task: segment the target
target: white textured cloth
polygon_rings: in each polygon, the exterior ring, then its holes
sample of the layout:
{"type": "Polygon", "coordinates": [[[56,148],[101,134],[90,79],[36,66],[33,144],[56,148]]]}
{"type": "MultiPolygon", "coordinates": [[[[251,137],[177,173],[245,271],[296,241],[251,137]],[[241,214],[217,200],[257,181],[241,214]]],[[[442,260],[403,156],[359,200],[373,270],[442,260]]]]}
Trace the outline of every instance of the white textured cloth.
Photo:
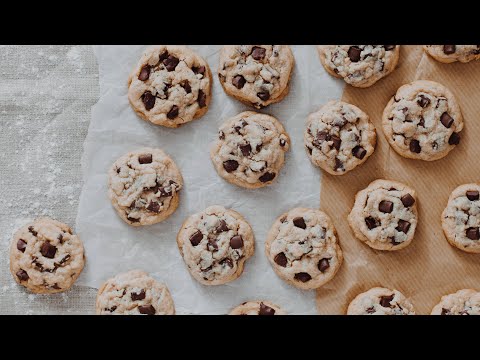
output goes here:
{"type": "Polygon", "coordinates": [[[8,249],[13,232],[23,224],[39,216],[50,216],[74,227],[82,179],[80,161],[91,115],[91,106],[98,101],[98,68],[91,46],[66,46],[0,46],[0,194],[0,314],[94,314],[96,289],[77,287],[66,293],[54,295],[32,295],[15,283],[9,271],[8,249]]]}

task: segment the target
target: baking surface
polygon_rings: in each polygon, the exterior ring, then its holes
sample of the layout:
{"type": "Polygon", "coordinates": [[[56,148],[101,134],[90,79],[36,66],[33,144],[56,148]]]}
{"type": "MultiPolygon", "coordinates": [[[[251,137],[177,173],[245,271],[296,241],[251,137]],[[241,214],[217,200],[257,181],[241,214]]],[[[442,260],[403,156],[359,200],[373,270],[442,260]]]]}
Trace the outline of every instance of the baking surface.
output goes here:
{"type": "Polygon", "coordinates": [[[377,129],[377,149],[365,164],[346,175],[334,177],[329,175],[322,176],[321,208],[331,215],[337,228],[345,258],[344,263],[335,279],[317,292],[317,303],[320,313],[344,314],[349,302],[359,293],[376,286],[395,288],[411,299],[417,314],[428,314],[439,301],[441,296],[465,288],[480,289],[480,255],[465,253],[449,245],[443,234],[441,223],[441,214],[452,191],[461,184],[480,181],[477,164],[480,156],[478,117],[480,113],[479,89],[480,77],[480,62],[445,64],[437,62],[425,54],[420,46],[402,46],[398,68],[391,75],[367,89],[344,88],[343,100],[355,104],[369,114],[377,129]],[[443,84],[453,92],[462,110],[465,127],[460,134],[461,142],[447,157],[433,162],[406,159],[400,156],[388,145],[381,127],[381,117],[385,106],[401,85],[419,79],[431,80],[443,84]],[[348,225],[347,217],[353,205],[355,194],[377,178],[383,178],[400,181],[414,188],[418,198],[419,221],[413,242],[403,250],[388,252],[376,251],[355,238],[348,225]]]}

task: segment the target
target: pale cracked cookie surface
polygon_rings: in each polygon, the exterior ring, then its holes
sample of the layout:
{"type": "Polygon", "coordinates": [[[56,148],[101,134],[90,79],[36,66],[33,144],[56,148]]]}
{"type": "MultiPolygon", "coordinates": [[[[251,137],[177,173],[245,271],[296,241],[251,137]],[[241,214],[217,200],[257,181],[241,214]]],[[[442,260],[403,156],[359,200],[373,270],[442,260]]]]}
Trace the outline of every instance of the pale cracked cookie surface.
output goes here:
{"type": "Polygon", "coordinates": [[[179,192],[183,186],[183,179],[178,168],[171,158],[160,149],[148,148],[143,148],[128,153],[117,160],[109,170],[108,193],[113,206],[121,218],[130,225],[134,226],[151,225],[164,220],[176,210],[179,202],[179,192]]]}
{"type": "Polygon", "coordinates": [[[277,119],[271,116],[250,111],[239,114],[223,123],[219,130],[218,139],[212,144],[210,153],[213,164],[218,174],[227,181],[238,186],[251,189],[265,186],[271,184],[278,176],[280,171],[284,164],[285,152],[289,150],[290,144],[290,139],[284,128],[277,119]]]}
{"type": "Polygon", "coordinates": [[[105,282],[99,289],[96,301],[96,313],[99,315],[175,315],[175,309],[173,300],[168,289],[164,284],[157,281],[142,270],[132,270],[125,273],[119,274],[105,282]]]}
{"type": "Polygon", "coordinates": [[[41,218],[24,226],[16,232],[11,243],[10,254],[10,269],[13,277],[17,283],[25,287],[34,293],[43,294],[48,294],[66,291],[72,286],[82,271],[85,261],[84,250],[82,242],[78,236],[74,234],[69,226],[49,218],[41,218]]]}
{"type": "Polygon", "coordinates": [[[265,301],[249,301],[243,303],[232,310],[228,315],[286,315],[286,312],[278,306],[269,302],[265,301]]]}
{"type": "Polygon", "coordinates": [[[398,89],[394,97],[390,100],[383,113],[382,123],[385,137],[394,150],[400,155],[407,158],[431,161],[439,159],[447,155],[460,141],[460,133],[463,128],[463,117],[459,106],[453,94],[444,86],[436,82],[424,80],[420,80],[404,85],[398,89]]]}
{"type": "Polygon", "coordinates": [[[336,77],[341,78],[347,83],[353,86],[362,88],[371,86],[379,80],[389,74],[395,69],[399,58],[400,46],[392,45],[319,45],[317,48],[321,62],[325,69],[332,75],[336,77]]]}
{"type": "Polygon", "coordinates": [[[199,282],[205,285],[220,285],[234,280],[242,274],[245,262],[254,252],[254,235],[251,227],[239,213],[230,209],[226,209],[222,206],[215,205],[207,208],[203,211],[188,217],[183,224],[177,236],[177,245],[191,275],[199,282]]]}
{"type": "Polygon", "coordinates": [[[290,284],[302,289],[316,289],[328,282],[335,276],[343,260],[343,256],[334,226],[328,215],[316,209],[300,208],[294,208],[276,219],[267,236],[265,247],[266,255],[277,275],[290,284]]]}
{"type": "Polygon", "coordinates": [[[461,250],[471,253],[480,253],[480,184],[465,184],[458,187],[453,191],[449,198],[448,203],[442,214],[442,227],[445,235],[449,243],[453,246],[461,250]]]}
{"type": "Polygon", "coordinates": [[[458,61],[464,63],[480,59],[480,45],[424,45],[424,50],[431,56],[438,61],[444,63],[450,63],[458,61]]]}
{"type": "Polygon", "coordinates": [[[307,120],[306,129],[304,133],[304,142],[306,149],[308,155],[313,164],[334,175],[342,175],[353,169],[367,160],[370,155],[374,152],[376,143],[376,135],[375,128],[370,120],[368,115],[356,106],[340,101],[330,101],[319,109],[318,111],[309,115],[307,120]]]}
{"type": "Polygon", "coordinates": [[[392,290],[385,288],[376,287],[356,296],[356,298],[350,303],[347,311],[347,315],[416,315],[412,304],[402,293],[396,290],[392,290]]]}
{"type": "Polygon", "coordinates": [[[371,183],[363,190],[359,191],[356,195],[354,205],[348,217],[349,224],[356,237],[371,247],[378,250],[388,250],[390,251],[399,250],[409,245],[413,239],[418,220],[416,201],[416,192],[411,188],[399,182],[388,180],[376,180],[371,183]]]}
{"type": "Polygon", "coordinates": [[[458,291],[455,293],[446,295],[442,297],[440,303],[435,306],[432,310],[431,315],[480,315],[480,292],[470,289],[464,289],[458,291]]]}
{"type": "Polygon", "coordinates": [[[288,94],[290,78],[293,70],[294,62],[294,58],[292,52],[288,46],[284,45],[228,45],[223,47],[220,53],[220,59],[218,73],[219,79],[222,86],[227,94],[245,103],[253,106],[259,109],[282,100],[288,94]]]}
{"type": "Polygon", "coordinates": [[[128,82],[128,96],[131,106],[140,117],[154,124],[174,128],[200,117],[206,113],[211,99],[211,89],[212,79],[211,72],[207,63],[204,59],[191,50],[183,46],[165,45],[158,45],[147,48],[138,63],[130,75],[128,82]]]}

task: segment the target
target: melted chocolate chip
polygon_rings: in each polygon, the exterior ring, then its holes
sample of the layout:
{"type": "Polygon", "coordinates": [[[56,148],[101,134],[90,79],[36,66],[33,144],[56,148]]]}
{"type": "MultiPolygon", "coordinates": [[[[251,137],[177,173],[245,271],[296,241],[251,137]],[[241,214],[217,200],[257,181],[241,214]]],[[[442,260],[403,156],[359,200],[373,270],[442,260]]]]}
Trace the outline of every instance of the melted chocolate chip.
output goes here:
{"type": "Polygon", "coordinates": [[[386,51],[391,51],[391,50],[395,49],[396,45],[383,45],[386,51]]]}
{"type": "Polygon", "coordinates": [[[266,54],[266,49],[259,47],[254,46],[251,54],[254,59],[258,61],[260,61],[264,59],[266,54]]]}
{"type": "Polygon", "coordinates": [[[209,239],[207,244],[207,248],[208,250],[213,252],[218,251],[218,248],[217,239],[209,239]]]}
{"type": "Polygon", "coordinates": [[[172,55],[170,55],[165,59],[163,60],[163,64],[164,64],[166,69],[170,72],[174,70],[176,70],[175,69],[179,62],[179,59],[172,55]]]}
{"type": "Polygon", "coordinates": [[[337,151],[340,150],[341,143],[341,139],[337,136],[336,135],[332,135],[331,137],[332,143],[333,141],[333,146],[337,151]]]}
{"type": "Polygon", "coordinates": [[[271,172],[267,172],[258,178],[263,183],[265,183],[271,181],[275,178],[276,174],[271,172]]]}
{"type": "Polygon", "coordinates": [[[378,206],[379,211],[383,212],[384,213],[391,213],[393,210],[393,202],[385,200],[382,200],[379,204],[379,208],[378,206]]]}
{"type": "Polygon", "coordinates": [[[311,275],[305,272],[299,272],[301,273],[297,273],[294,275],[294,279],[301,282],[305,283],[311,280],[312,279],[311,275]]]}
{"type": "Polygon", "coordinates": [[[393,294],[389,296],[382,296],[380,299],[380,305],[387,308],[391,307],[390,301],[391,302],[393,300],[394,296],[394,294],[393,294]]]}
{"type": "Polygon", "coordinates": [[[442,307],[441,315],[448,315],[450,314],[450,310],[443,308],[442,307]]]}
{"type": "Polygon", "coordinates": [[[225,221],[225,220],[221,219],[215,229],[215,233],[218,233],[216,234],[223,232],[230,230],[229,229],[225,221]]]}
{"type": "Polygon", "coordinates": [[[143,95],[142,98],[145,108],[148,112],[150,110],[154,107],[156,99],[156,98],[150,91],[146,91],[143,95]]]}
{"type": "Polygon", "coordinates": [[[158,213],[160,210],[160,205],[159,203],[155,201],[151,201],[146,209],[152,212],[158,213]]]}
{"type": "Polygon", "coordinates": [[[245,78],[241,75],[236,75],[232,80],[232,84],[238,89],[239,89],[243,88],[246,82],[245,78]]]}
{"type": "Polygon", "coordinates": [[[145,299],[146,295],[146,293],[144,289],[143,289],[139,291],[141,292],[136,293],[132,292],[131,295],[132,302],[133,301],[141,300],[145,299]]]}
{"type": "Polygon", "coordinates": [[[369,307],[371,308],[368,308],[367,307],[366,312],[369,314],[375,313],[375,311],[374,307],[369,307]]]}
{"type": "Polygon", "coordinates": [[[140,164],[148,164],[152,163],[153,159],[153,158],[152,154],[141,154],[140,156],[139,154],[138,160],[140,164]]]}
{"type": "Polygon", "coordinates": [[[262,302],[260,304],[259,315],[273,315],[275,314],[275,310],[272,308],[266,305],[262,302]]]}
{"type": "Polygon", "coordinates": [[[188,80],[184,80],[186,81],[183,81],[180,85],[183,87],[187,94],[190,93],[191,93],[191,88],[190,84],[188,80]]]}
{"type": "Polygon", "coordinates": [[[191,235],[189,239],[192,245],[192,246],[196,246],[200,243],[203,238],[203,234],[198,230],[193,234],[191,235]]]}
{"type": "Polygon", "coordinates": [[[348,51],[348,56],[352,62],[357,62],[360,60],[361,56],[361,51],[362,51],[359,47],[355,46],[351,46],[348,51]]]}
{"type": "Polygon", "coordinates": [[[139,221],[141,220],[137,218],[133,218],[129,216],[127,216],[127,218],[130,222],[135,223],[141,222],[139,221]]]}
{"type": "Polygon", "coordinates": [[[284,267],[286,267],[287,263],[287,259],[285,254],[283,252],[278,254],[274,257],[274,262],[278,265],[284,267]]]}
{"type": "Polygon", "coordinates": [[[234,249],[239,249],[243,247],[244,245],[243,239],[241,235],[236,235],[230,239],[230,246],[234,249]]]}
{"type": "Polygon", "coordinates": [[[334,170],[336,171],[340,169],[341,170],[345,169],[343,167],[343,163],[340,159],[336,158],[335,157],[335,161],[334,170]]]}
{"type": "Polygon", "coordinates": [[[420,107],[424,108],[427,107],[430,103],[431,102],[430,99],[425,96],[421,94],[420,96],[419,94],[419,100],[418,98],[417,103],[420,107]]]}
{"type": "Polygon", "coordinates": [[[479,191],[470,190],[466,192],[466,196],[470,201],[474,201],[479,200],[479,191]]]}
{"type": "Polygon", "coordinates": [[[234,265],[232,259],[228,258],[226,258],[222,260],[218,263],[221,265],[226,265],[230,267],[231,268],[233,268],[234,265]]]}
{"type": "Polygon", "coordinates": [[[27,246],[27,242],[21,239],[19,239],[17,243],[17,250],[22,251],[20,252],[24,253],[27,246]]]}
{"type": "Polygon", "coordinates": [[[240,145],[239,147],[243,155],[244,156],[248,156],[252,153],[251,152],[252,149],[250,144],[246,144],[244,145],[240,145]]]}
{"type": "Polygon", "coordinates": [[[363,147],[359,146],[355,146],[352,150],[352,154],[357,158],[361,160],[364,158],[367,152],[363,147]]]}
{"type": "Polygon", "coordinates": [[[16,272],[16,275],[20,281],[25,281],[29,279],[28,273],[25,270],[21,269],[20,270],[16,272]]]}
{"type": "Polygon", "coordinates": [[[270,98],[270,93],[266,91],[262,91],[262,92],[257,93],[257,98],[258,96],[261,100],[266,101],[270,98]]]}
{"type": "Polygon", "coordinates": [[[409,145],[409,147],[410,151],[414,153],[419,153],[421,152],[421,148],[420,144],[418,140],[412,139],[409,145]]]}
{"type": "Polygon", "coordinates": [[[303,217],[297,217],[293,219],[293,222],[294,226],[295,226],[302,229],[306,229],[306,225],[305,221],[303,217]]]}
{"type": "Polygon", "coordinates": [[[228,161],[224,161],[223,164],[224,169],[229,173],[235,171],[238,167],[239,165],[237,161],[235,160],[226,160],[228,161]]]}
{"type": "Polygon", "coordinates": [[[317,266],[320,272],[324,273],[330,266],[329,261],[331,259],[323,258],[318,262],[317,266]]]}
{"type": "Polygon", "coordinates": [[[449,145],[458,145],[460,141],[460,137],[458,133],[454,132],[453,132],[448,141],[449,145]]]}
{"type": "Polygon", "coordinates": [[[373,229],[379,226],[377,220],[372,217],[367,217],[366,219],[365,217],[365,222],[369,230],[373,229]]]}
{"type": "Polygon", "coordinates": [[[480,232],[478,227],[472,227],[467,229],[466,234],[467,238],[471,239],[472,240],[479,240],[480,238],[480,232]]]}
{"type": "Polygon", "coordinates": [[[286,144],[286,140],[284,139],[280,139],[279,143],[281,147],[284,147],[286,144]]]}
{"type": "Polygon", "coordinates": [[[195,67],[196,66],[192,67],[192,71],[196,74],[199,74],[204,75],[206,71],[206,67],[205,66],[195,67]]]}
{"type": "Polygon", "coordinates": [[[201,90],[198,91],[198,96],[197,101],[199,105],[200,108],[202,108],[206,106],[206,102],[207,98],[205,93],[201,90]]]}
{"type": "Polygon", "coordinates": [[[36,237],[38,234],[34,229],[34,228],[33,226],[29,226],[29,227],[28,229],[31,234],[36,237]]]}
{"type": "Polygon", "coordinates": [[[41,247],[40,251],[43,256],[50,259],[54,258],[57,251],[57,248],[53,245],[48,242],[44,242],[41,247]]]}
{"type": "Polygon", "coordinates": [[[143,66],[138,77],[139,80],[141,81],[145,81],[149,79],[150,71],[150,65],[147,64],[143,66]]]}
{"type": "Polygon", "coordinates": [[[174,119],[178,116],[179,112],[179,107],[177,105],[173,105],[169,112],[168,111],[167,115],[166,115],[168,119],[174,119]]]}
{"type": "Polygon", "coordinates": [[[159,55],[159,62],[163,62],[163,60],[167,59],[169,55],[168,51],[164,51],[163,53],[159,55]]]}
{"type": "Polygon", "coordinates": [[[454,119],[446,112],[444,112],[441,116],[440,120],[441,122],[446,128],[450,128],[454,122],[454,119]]]}
{"type": "Polygon", "coordinates": [[[443,52],[447,55],[448,55],[452,54],[456,52],[456,45],[444,45],[443,48],[443,52]]]}
{"type": "Polygon", "coordinates": [[[151,305],[141,305],[143,306],[139,306],[138,309],[140,313],[140,314],[151,315],[155,315],[156,311],[154,307],[151,305]]]}

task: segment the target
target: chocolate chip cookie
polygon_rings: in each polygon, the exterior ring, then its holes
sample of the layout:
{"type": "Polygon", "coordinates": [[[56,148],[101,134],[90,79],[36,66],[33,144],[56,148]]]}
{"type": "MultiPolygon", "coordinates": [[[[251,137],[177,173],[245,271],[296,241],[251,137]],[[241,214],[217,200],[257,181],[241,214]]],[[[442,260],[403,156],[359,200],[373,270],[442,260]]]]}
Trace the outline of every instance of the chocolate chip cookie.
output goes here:
{"type": "Polygon", "coordinates": [[[125,273],[119,274],[105,282],[99,289],[96,301],[96,313],[99,315],[175,315],[175,310],[173,300],[167,287],[163,284],[150,277],[147,273],[141,270],[132,270],[125,273]]]}
{"type": "Polygon", "coordinates": [[[376,287],[356,296],[356,298],[348,305],[347,315],[416,315],[412,304],[402,293],[396,290],[392,290],[385,288],[376,287]]]}
{"type": "Polygon", "coordinates": [[[211,92],[212,76],[207,62],[200,56],[184,46],[164,45],[156,45],[147,49],[134,69],[128,79],[128,96],[131,106],[141,118],[154,124],[175,128],[200,117],[206,113],[211,99],[211,92]]]}
{"type": "Polygon", "coordinates": [[[223,47],[220,53],[220,60],[218,72],[219,79],[222,86],[227,94],[247,104],[259,109],[280,101],[288,94],[289,88],[289,83],[293,69],[294,63],[294,58],[292,52],[288,46],[284,45],[228,45],[223,47]]]}
{"type": "Polygon", "coordinates": [[[400,46],[396,45],[321,45],[317,47],[321,62],[328,73],[338,78],[342,78],[347,83],[355,87],[365,88],[370,86],[389,74],[395,69],[399,58],[400,46]]]}
{"type": "Polygon", "coordinates": [[[172,159],[159,149],[149,148],[143,148],[128,153],[117,160],[109,170],[108,193],[113,206],[121,218],[128,224],[134,226],[150,225],[163,221],[175,211],[179,202],[179,192],[183,186],[183,179],[180,171],[172,159]]]}
{"type": "Polygon", "coordinates": [[[11,243],[10,252],[10,270],[16,282],[34,293],[41,294],[51,294],[66,291],[72,286],[79,276],[83,269],[85,261],[83,244],[79,237],[73,234],[72,229],[68,226],[55,220],[44,217],[24,226],[16,232],[11,243]]]}
{"type": "Polygon", "coordinates": [[[238,186],[250,189],[263,187],[272,183],[277,177],[284,164],[285,152],[289,150],[290,139],[284,128],[278,120],[271,116],[250,111],[247,111],[227,120],[219,129],[218,138],[211,148],[211,159],[218,174],[227,181],[238,186]]]}
{"type": "Polygon", "coordinates": [[[295,208],[278,217],[269,231],[265,245],[265,252],[276,274],[288,283],[302,289],[317,289],[332,279],[342,264],[343,256],[338,240],[335,228],[329,216],[323,212],[315,209],[301,208],[295,208]]]}
{"type": "Polygon", "coordinates": [[[407,158],[431,161],[443,158],[460,142],[460,133],[463,128],[463,117],[459,106],[453,94],[444,86],[436,82],[424,80],[420,80],[401,86],[394,97],[390,100],[383,113],[382,123],[385,137],[395,151],[400,155],[407,158]]]}
{"type": "Polygon", "coordinates": [[[480,253],[480,185],[474,183],[458,186],[452,193],[449,198],[448,203],[442,214],[442,227],[445,235],[448,241],[452,246],[469,253],[480,253]]]}
{"type": "Polygon", "coordinates": [[[278,306],[269,302],[265,301],[248,301],[250,302],[245,302],[233,309],[228,315],[286,315],[286,312],[278,306]]]}
{"type": "Polygon", "coordinates": [[[435,306],[432,310],[431,315],[480,315],[480,292],[470,289],[464,289],[458,291],[455,293],[443,296],[441,299],[440,303],[435,306]]]}
{"type": "Polygon", "coordinates": [[[391,251],[403,249],[412,242],[417,224],[418,218],[416,203],[416,194],[413,189],[399,182],[388,180],[376,180],[371,183],[367,187],[356,194],[354,205],[348,217],[349,224],[356,237],[371,247],[378,250],[387,250],[391,251]]]}
{"type": "Polygon", "coordinates": [[[340,101],[330,101],[322,107],[316,112],[309,115],[307,120],[306,129],[304,135],[304,141],[308,156],[313,164],[333,175],[341,175],[346,173],[366,161],[374,151],[376,143],[376,135],[375,128],[370,120],[368,115],[356,106],[340,101]]]}
{"type": "Polygon", "coordinates": [[[480,59],[480,45],[424,45],[424,50],[431,56],[436,60],[443,63],[450,63],[458,61],[464,63],[480,59]]]}
{"type": "Polygon", "coordinates": [[[177,236],[178,247],[191,275],[199,282],[205,285],[221,285],[234,280],[242,274],[246,260],[254,254],[254,237],[252,229],[245,219],[236,211],[215,205],[189,217],[183,224],[177,236]]]}

